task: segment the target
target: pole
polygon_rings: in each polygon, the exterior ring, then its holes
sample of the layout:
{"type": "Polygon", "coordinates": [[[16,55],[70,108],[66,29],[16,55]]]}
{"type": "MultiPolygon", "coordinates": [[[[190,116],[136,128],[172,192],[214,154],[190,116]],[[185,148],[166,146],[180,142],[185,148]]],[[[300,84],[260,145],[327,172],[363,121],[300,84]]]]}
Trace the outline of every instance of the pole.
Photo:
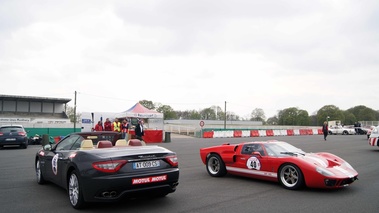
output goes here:
{"type": "Polygon", "coordinates": [[[225,111],[224,126],[224,129],[226,129],[226,121],[227,117],[226,106],[226,100],[225,102],[225,109],[224,107],[225,111]]]}
{"type": "Polygon", "coordinates": [[[76,115],[76,103],[77,95],[77,91],[75,91],[74,106],[74,132],[76,132],[76,118],[77,120],[76,115]]]}

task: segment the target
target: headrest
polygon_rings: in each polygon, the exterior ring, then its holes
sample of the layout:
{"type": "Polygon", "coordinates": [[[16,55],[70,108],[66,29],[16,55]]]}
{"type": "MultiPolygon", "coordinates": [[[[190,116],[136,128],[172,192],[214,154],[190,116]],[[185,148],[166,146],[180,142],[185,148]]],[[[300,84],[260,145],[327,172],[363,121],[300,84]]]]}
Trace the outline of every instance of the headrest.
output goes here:
{"type": "Polygon", "coordinates": [[[81,143],[81,145],[80,149],[93,149],[93,144],[92,140],[88,139],[85,139],[87,140],[83,140],[81,143]]]}
{"type": "Polygon", "coordinates": [[[97,148],[109,148],[113,146],[111,141],[107,141],[106,140],[102,141],[98,141],[97,146],[97,148]]]}
{"type": "Polygon", "coordinates": [[[124,139],[120,139],[116,141],[115,146],[127,146],[127,141],[124,139]]]}

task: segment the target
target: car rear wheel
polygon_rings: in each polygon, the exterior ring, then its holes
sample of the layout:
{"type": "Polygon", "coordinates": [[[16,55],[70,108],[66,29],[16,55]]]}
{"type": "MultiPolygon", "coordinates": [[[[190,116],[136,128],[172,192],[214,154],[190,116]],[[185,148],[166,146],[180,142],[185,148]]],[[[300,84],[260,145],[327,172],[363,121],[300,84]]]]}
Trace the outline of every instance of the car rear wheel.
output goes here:
{"type": "Polygon", "coordinates": [[[212,154],[207,158],[207,162],[206,167],[208,173],[213,177],[220,177],[226,175],[227,171],[224,163],[218,154],[212,154]]]}
{"type": "Polygon", "coordinates": [[[37,183],[40,184],[46,183],[45,182],[45,180],[42,173],[40,165],[40,161],[39,158],[36,162],[36,168],[35,166],[36,171],[37,183]]]}
{"type": "Polygon", "coordinates": [[[85,204],[82,193],[82,189],[80,187],[80,183],[76,170],[72,171],[69,177],[68,188],[68,194],[70,201],[71,205],[76,209],[78,209],[82,208],[85,204]]]}
{"type": "Polygon", "coordinates": [[[302,172],[301,171],[296,165],[290,164],[286,164],[282,166],[281,167],[279,171],[279,181],[284,188],[293,190],[298,189],[304,185],[304,181],[302,172]]]}

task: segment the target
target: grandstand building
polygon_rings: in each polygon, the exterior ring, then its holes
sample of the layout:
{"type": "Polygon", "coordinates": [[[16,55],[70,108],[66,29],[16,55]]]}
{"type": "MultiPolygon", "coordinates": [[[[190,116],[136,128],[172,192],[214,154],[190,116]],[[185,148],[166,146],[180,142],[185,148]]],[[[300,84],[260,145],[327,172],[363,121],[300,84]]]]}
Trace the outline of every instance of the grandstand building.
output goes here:
{"type": "Polygon", "coordinates": [[[0,125],[9,124],[19,124],[32,127],[39,126],[64,126],[70,124],[70,120],[66,113],[67,103],[71,101],[71,99],[61,98],[36,97],[30,96],[20,96],[4,95],[0,94],[0,125]]]}

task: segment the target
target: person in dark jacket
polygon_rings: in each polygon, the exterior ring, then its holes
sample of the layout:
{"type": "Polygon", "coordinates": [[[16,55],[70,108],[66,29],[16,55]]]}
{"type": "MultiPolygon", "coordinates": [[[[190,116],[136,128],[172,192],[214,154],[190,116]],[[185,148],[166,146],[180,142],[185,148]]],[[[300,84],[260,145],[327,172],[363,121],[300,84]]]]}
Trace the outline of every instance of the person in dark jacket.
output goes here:
{"type": "Polygon", "coordinates": [[[139,118],[138,123],[135,128],[135,134],[137,139],[142,140],[143,140],[144,133],[143,120],[140,120],[139,118]]]}
{"type": "Polygon", "coordinates": [[[325,121],[322,127],[322,130],[324,137],[325,142],[328,134],[328,125],[326,121],[325,121]]]}

